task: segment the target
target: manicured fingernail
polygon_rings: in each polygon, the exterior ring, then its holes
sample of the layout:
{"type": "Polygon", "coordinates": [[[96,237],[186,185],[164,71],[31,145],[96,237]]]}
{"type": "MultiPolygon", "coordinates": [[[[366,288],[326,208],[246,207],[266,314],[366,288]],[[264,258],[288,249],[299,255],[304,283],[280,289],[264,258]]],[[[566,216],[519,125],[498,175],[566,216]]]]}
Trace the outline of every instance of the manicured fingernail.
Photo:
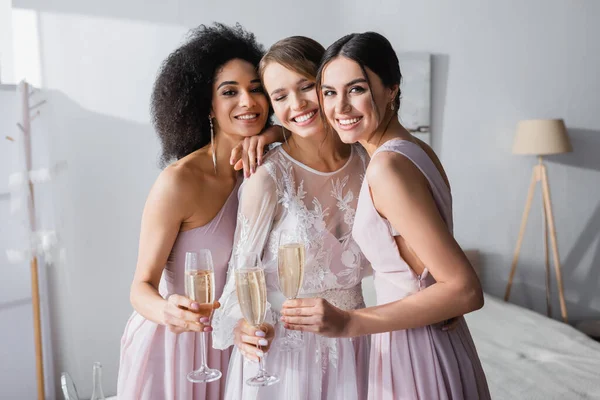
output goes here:
{"type": "Polygon", "coordinates": [[[284,322],[286,321],[286,320],[285,316],[281,316],[283,317],[280,317],[280,320],[284,322]]]}
{"type": "Polygon", "coordinates": [[[265,339],[260,339],[259,341],[258,339],[258,344],[262,346],[266,346],[268,345],[268,341],[265,339]]]}
{"type": "Polygon", "coordinates": [[[260,165],[261,167],[262,161],[260,158],[257,163],[259,167],[260,165]]]}
{"type": "Polygon", "coordinates": [[[256,172],[256,168],[254,165],[252,168],[252,173],[255,173],[256,172]]]}
{"type": "Polygon", "coordinates": [[[213,328],[209,326],[205,326],[203,330],[205,332],[212,332],[213,330],[213,328]]]}
{"type": "Polygon", "coordinates": [[[446,331],[449,329],[447,328],[449,327],[445,326],[443,328],[442,326],[442,331],[446,331]]]}
{"type": "Polygon", "coordinates": [[[262,357],[264,356],[264,352],[263,352],[260,350],[256,350],[256,354],[258,357],[262,357]]]}
{"type": "Polygon", "coordinates": [[[199,308],[199,304],[195,302],[193,302],[190,307],[193,310],[198,310],[199,308]]]}
{"type": "Polygon", "coordinates": [[[208,323],[210,321],[208,317],[201,317],[199,321],[200,322],[204,324],[208,323]]]}
{"type": "Polygon", "coordinates": [[[256,336],[260,337],[264,337],[266,336],[265,332],[261,331],[262,330],[257,330],[255,333],[256,336]]]}

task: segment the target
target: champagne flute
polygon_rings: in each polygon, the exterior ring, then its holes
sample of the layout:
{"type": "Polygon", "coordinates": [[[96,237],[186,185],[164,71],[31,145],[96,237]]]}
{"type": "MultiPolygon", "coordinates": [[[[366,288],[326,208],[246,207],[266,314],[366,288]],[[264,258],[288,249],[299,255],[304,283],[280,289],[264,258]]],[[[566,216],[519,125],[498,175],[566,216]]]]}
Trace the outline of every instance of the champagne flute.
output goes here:
{"type": "MultiPolygon", "coordinates": [[[[298,231],[294,230],[281,230],[279,237],[278,266],[278,274],[280,289],[284,296],[288,299],[296,299],[302,286],[303,280],[305,260],[305,246],[298,231]]],[[[303,342],[301,332],[294,336],[289,330],[284,329],[285,334],[283,338],[277,340],[279,348],[288,351],[300,350],[303,346],[303,342]]]]}
{"type": "MultiPolygon", "coordinates": [[[[236,259],[235,270],[236,290],[241,310],[246,322],[254,327],[258,330],[263,323],[265,318],[267,301],[267,294],[264,271],[260,258],[257,253],[250,252],[242,255],[236,259]]],[[[266,353],[259,360],[259,370],[256,376],[247,380],[246,383],[250,386],[268,386],[277,383],[279,379],[278,375],[269,374],[265,369],[264,365],[266,353]]]]}
{"type": "MultiPolygon", "coordinates": [[[[210,250],[206,249],[201,249],[197,252],[186,252],[185,261],[185,295],[200,305],[200,311],[198,312],[201,316],[211,318],[213,309],[212,305],[215,296],[214,289],[214,270],[212,256],[210,250]]],[[[207,356],[206,341],[207,332],[200,333],[200,368],[187,374],[187,380],[196,383],[205,383],[214,381],[220,379],[222,375],[221,371],[209,368],[206,363],[207,356]]]]}

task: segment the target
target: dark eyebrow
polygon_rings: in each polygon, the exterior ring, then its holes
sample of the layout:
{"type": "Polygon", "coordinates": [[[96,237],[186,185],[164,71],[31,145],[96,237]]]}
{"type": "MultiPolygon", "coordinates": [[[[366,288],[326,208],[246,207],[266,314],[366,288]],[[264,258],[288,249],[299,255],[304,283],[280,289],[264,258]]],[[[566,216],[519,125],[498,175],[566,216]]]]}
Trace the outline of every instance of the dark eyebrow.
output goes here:
{"type": "MultiPolygon", "coordinates": [[[[349,82],[344,86],[347,87],[348,87],[353,85],[357,83],[369,83],[363,78],[358,78],[349,82]]],[[[334,88],[330,86],[326,85],[321,85],[322,90],[323,89],[334,90],[334,88]]]]}
{"type": "Polygon", "coordinates": [[[351,81],[345,85],[346,87],[351,86],[357,83],[367,83],[366,79],[362,78],[358,78],[351,81]]]}
{"type": "Polygon", "coordinates": [[[235,81],[224,81],[218,85],[217,90],[223,86],[228,85],[239,85],[239,83],[235,81]]]}
{"type": "MultiPolygon", "coordinates": [[[[223,86],[228,85],[239,85],[239,83],[235,81],[224,81],[218,85],[217,90],[223,86]]],[[[261,83],[260,79],[257,78],[257,79],[252,80],[250,83],[254,84],[255,83],[261,83]]]]}

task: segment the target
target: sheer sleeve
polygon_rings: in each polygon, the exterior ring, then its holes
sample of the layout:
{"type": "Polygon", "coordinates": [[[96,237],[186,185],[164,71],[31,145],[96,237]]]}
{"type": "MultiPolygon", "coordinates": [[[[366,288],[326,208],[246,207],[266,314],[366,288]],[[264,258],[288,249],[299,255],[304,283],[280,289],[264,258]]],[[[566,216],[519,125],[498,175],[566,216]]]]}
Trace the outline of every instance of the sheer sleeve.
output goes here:
{"type": "MultiPolygon", "coordinates": [[[[257,252],[262,256],[271,229],[278,205],[276,185],[273,177],[269,173],[266,164],[242,184],[239,193],[239,204],[237,222],[231,259],[229,263],[227,278],[223,293],[219,300],[221,307],[215,311],[212,324],[213,330],[213,347],[217,349],[225,349],[233,344],[233,333],[236,323],[243,317],[240,309],[236,292],[234,268],[233,261],[236,255],[249,251],[257,252]]],[[[265,322],[274,323],[268,303],[265,322]]]]}

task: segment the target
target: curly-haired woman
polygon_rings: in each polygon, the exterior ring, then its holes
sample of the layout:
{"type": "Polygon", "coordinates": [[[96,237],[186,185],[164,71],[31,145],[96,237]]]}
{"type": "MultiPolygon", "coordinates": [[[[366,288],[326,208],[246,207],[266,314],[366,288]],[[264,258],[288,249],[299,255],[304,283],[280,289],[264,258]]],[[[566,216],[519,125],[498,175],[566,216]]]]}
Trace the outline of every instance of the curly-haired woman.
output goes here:
{"type": "MultiPolygon", "coordinates": [[[[149,194],[143,213],[137,266],[131,287],[130,298],[135,311],[129,320],[122,338],[118,390],[119,399],[197,400],[222,398],[225,377],[211,384],[193,384],[186,379],[186,374],[199,366],[201,332],[211,330],[207,318],[201,318],[198,312],[204,306],[184,296],[184,266],[185,252],[200,248],[210,248],[214,260],[215,280],[215,294],[218,298],[222,292],[236,224],[237,192],[242,178],[231,165],[230,158],[233,149],[240,146],[244,139],[259,134],[269,118],[270,110],[256,69],[264,51],[251,34],[238,25],[234,27],[215,24],[194,29],[187,42],[170,54],[161,67],[152,93],[151,110],[154,124],[162,144],[162,164],[167,166],[157,179],[149,194]]],[[[209,337],[207,364],[226,375],[230,352],[212,349],[209,337]]],[[[272,129],[264,141],[273,141],[277,136],[272,129]]]]}

